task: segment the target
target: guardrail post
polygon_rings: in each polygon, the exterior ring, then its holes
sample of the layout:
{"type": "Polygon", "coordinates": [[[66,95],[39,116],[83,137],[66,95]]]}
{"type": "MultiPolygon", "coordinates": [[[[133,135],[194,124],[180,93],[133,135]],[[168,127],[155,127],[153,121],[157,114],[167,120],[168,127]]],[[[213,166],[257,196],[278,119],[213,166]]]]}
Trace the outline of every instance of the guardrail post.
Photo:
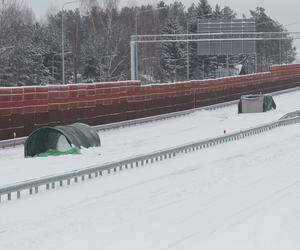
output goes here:
{"type": "Polygon", "coordinates": [[[50,188],[50,184],[48,184],[50,183],[46,184],[46,189],[49,190],[50,188]]]}
{"type": "Polygon", "coordinates": [[[11,201],[11,193],[8,193],[7,196],[8,201],[11,201]]]}
{"type": "Polygon", "coordinates": [[[54,189],[55,189],[55,182],[52,182],[51,184],[51,188],[54,189]]]}
{"type": "Polygon", "coordinates": [[[29,190],[29,194],[32,195],[33,193],[33,191],[31,187],[29,190]]]}
{"type": "Polygon", "coordinates": [[[21,192],[19,191],[17,191],[17,199],[20,199],[21,195],[21,192]]]}
{"type": "Polygon", "coordinates": [[[36,186],[35,188],[35,192],[37,195],[38,191],[38,186],[36,186]]]}
{"type": "Polygon", "coordinates": [[[62,180],[58,183],[60,183],[60,187],[64,186],[63,185],[63,181],[62,180]]]}

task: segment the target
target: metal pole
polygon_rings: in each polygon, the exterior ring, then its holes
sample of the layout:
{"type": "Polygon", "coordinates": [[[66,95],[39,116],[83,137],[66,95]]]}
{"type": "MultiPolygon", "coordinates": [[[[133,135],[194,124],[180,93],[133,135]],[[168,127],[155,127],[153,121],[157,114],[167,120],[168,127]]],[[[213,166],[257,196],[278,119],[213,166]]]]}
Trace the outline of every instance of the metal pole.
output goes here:
{"type": "Polygon", "coordinates": [[[257,59],[258,61],[257,57],[257,53],[255,53],[255,58],[254,56],[255,64],[255,70],[254,68],[255,72],[256,74],[258,70],[258,64],[257,59]]]}
{"type": "Polygon", "coordinates": [[[137,41],[134,45],[135,55],[135,80],[139,80],[139,69],[138,54],[138,45],[137,41]]]}
{"type": "Polygon", "coordinates": [[[52,84],[54,81],[54,59],[55,55],[53,56],[52,65],[52,84]]]}
{"type": "MultiPolygon", "coordinates": [[[[279,43],[279,56],[280,66],[282,63],[282,46],[281,41],[282,41],[280,38],[279,43]]],[[[282,37],[283,39],[283,34],[282,37]]]]}
{"type": "MultiPolygon", "coordinates": [[[[134,80],[138,80],[138,64],[137,60],[138,56],[137,47],[138,46],[137,43],[133,43],[132,41],[131,46],[131,50],[135,51],[134,52],[134,54],[131,54],[131,71],[134,71],[131,74],[131,79],[134,80]],[[134,66],[134,70],[133,68],[134,66]]],[[[138,29],[137,23],[138,19],[138,15],[143,12],[137,12],[135,16],[135,34],[137,37],[138,29]]]]}
{"type": "MultiPolygon", "coordinates": [[[[189,41],[188,40],[186,45],[187,47],[187,81],[189,81],[189,41]]],[[[187,23],[187,35],[189,33],[189,29],[188,20],[187,23]]]]}
{"type": "Polygon", "coordinates": [[[61,40],[62,54],[62,84],[65,85],[65,67],[64,50],[64,20],[63,15],[64,11],[64,7],[69,4],[75,3],[79,3],[80,1],[78,0],[73,1],[67,2],[62,5],[61,13],[62,17],[61,22],[61,38],[62,42],[61,40]]]}
{"type": "Polygon", "coordinates": [[[136,67],[135,62],[136,64],[135,57],[136,54],[135,49],[135,43],[136,42],[132,41],[130,43],[131,60],[131,80],[137,80],[136,77],[136,67]]]}
{"type": "Polygon", "coordinates": [[[139,12],[138,11],[135,15],[135,35],[137,35],[138,31],[137,23],[138,17],[139,12]]]}
{"type": "MultiPolygon", "coordinates": [[[[138,64],[139,66],[138,59],[138,42],[135,42],[134,45],[131,43],[131,67],[134,66],[135,68],[136,69],[131,68],[131,79],[134,80],[138,80],[139,76],[139,71],[138,64]],[[134,55],[133,57],[132,51],[134,50],[134,55]],[[133,78],[133,74],[134,72],[134,76],[133,78]],[[134,60],[134,64],[133,61],[133,59],[134,60]],[[132,58],[134,57],[134,59],[132,58]],[[134,46],[134,49],[133,48],[134,46]]],[[[135,15],[135,34],[137,37],[138,31],[138,16],[143,13],[149,12],[157,10],[164,9],[168,8],[168,6],[163,6],[165,7],[160,7],[152,9],[149,9],[141,11],[137,11],[135,15]]]]}
{"type": "Polygon", "coordinates": [[[229,56],[228,54],[226,59],[227,71],[227,76],[230,76],[229,71],[229,56]]]}
{"type": "Polygon", "coordinates": [[[205,64],[205,60],[203,58],[202,63],[202,79],[204,79],[205,75],[204,76],[205,67],[204,62],[205,64]]]}
{"type": "Polygon", "coordinates": [[[62,49],[62,84],[65,85],[65,67],[64,52],[64,26],[63,11],[64,11],[62,6],[62,32],[61,30],[62,34],[62,39],[61,37],[62,41],[61,43],[62,49]]]}
{"type": "Polygon", "coordinates": [[[281,40],[279,40],[279,62],[281,66],[282,62],[282,53],[281,50],[282,52],[281,47],[281,40]]]}

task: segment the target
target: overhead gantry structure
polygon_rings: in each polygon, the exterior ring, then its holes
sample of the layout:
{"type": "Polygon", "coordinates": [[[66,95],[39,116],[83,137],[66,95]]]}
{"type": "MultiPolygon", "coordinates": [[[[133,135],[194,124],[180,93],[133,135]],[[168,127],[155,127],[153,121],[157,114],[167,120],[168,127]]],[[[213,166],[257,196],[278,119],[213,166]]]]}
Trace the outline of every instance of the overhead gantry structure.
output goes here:
{"type": "Polygon", "coordinates": [[[131,80],[138,80],[138,44],[155,43],[177,43],[182,42],[186,43],[195,42],[220,42],[249,41],[256,41],[279,40],[277,41],[300,39],[300,32],[251,32],[247,33],[243,32],[244,33],[201,33],[179,34],[171,34],[149,35],[132,35],[130,44],[131,56],[131,80]]]}

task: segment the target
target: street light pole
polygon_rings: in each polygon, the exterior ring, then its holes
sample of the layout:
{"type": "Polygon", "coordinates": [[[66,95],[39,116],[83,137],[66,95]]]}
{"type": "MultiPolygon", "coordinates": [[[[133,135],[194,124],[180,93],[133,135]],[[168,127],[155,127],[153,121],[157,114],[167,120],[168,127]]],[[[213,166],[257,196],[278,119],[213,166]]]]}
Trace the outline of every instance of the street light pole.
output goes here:
{"type": "Polygon", "coordinates": [[[61,38],[62,42],[61,40],[62,54],[62,84],[65,85],[65,67],[64,50],[64,20],[63,16],[64,12],[64,7],[69,4],[77,3],[81,2],[78,0],[74,0],[76,1],[70,1],[63,4],[61,12],[61,38]]]}
{"type": "Polygon", "coordinates": [[[62,39],[61,43],[62,51],[62,84],[65,85],[65,67],[64,63],[65,65],[64,56],[64,26],[63,11],[64,11],[63,9],[64,5],[62,8],[61,17],[62,18],[61,23],[62,23],[61,28],[62,28],[61,32],[62,36],[61,41],[62,39]]]}
{"type": "MultiPolygon", "coordinates": [[[[130,47],[131,45],[131,67],[134,67],[134,69],[131,69],[131,79],[134,80],[138,80],[139,77],[137,76],[139,75],[138,70],[138,43],[136,42],[131,42],[130,47]]],[[[165,6],[161,7],[155,8],[143,10],[141,11],[137,11],[135,15],[135,34],[137,37],[138,33],[138,16],[143,13],[159,10],[168,8],[168,6],[165,6]]]]}
{"type": "Polygon", "coordinates": [[[161,7],[149,9],[138,11],[136,12],[135,19],[135,35],[138,35],[138,26],[137,24],[138,20],[138,16],[143,13],[154,11],[168,8],[168,6],[165,6],[161,7]]]}
{"type": "MultiPolygon", "coordinates": [[[[62,55],[61,51],[60,53],[54,53],[52,59],[52,78],[54,79],[55,78],[54,75],[54,59],[55,57],[60,55],[61,57],[62,55]]],[[[70,54],[72,53],[70,52],[64,52],[65,55],[70,54]]]]}
{"type": "MultiPolygon", "coordinates": [[[[187,50],[187,69],[186,67],[187,73],[186,71],[187,75],[187,79],[185,80],[189,81],[190,76],[189,75],[189,66],[190,68],[189,59],[189,43],[187,40],[186,44],[187,50]]],[[[189,25],[188,18],[186,24],[187,28],[186,26],[187,32],[185,33],[189,34],[189,25]]]]}

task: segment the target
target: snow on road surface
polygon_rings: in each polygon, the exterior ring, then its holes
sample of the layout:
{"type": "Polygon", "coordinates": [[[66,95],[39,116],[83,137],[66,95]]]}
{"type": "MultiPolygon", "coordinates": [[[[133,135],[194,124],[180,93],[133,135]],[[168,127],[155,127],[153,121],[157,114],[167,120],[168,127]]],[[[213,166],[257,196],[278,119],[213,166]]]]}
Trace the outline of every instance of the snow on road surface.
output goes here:
{"type": "Polygon", "coordinates": [[[135,250],[159,249],[218,250],[222,249],[239,250],[257,249],[266,250],[296,250],[300,244],[299,232],[300,228],[300,158],[298,154],[300,143],[300,125],[293,125],[230,143],[188,154],[145,167],[135,168],[71,186],[10,202],[0,204],[0,249],[44,249],[57,249],[72,250],[81,249],[122,250],[126,249],[135,250]]]}
{"type": "Polygon", "coordinates": [[[270,112],[257,114],[237,114],[237,105],[212,111],[199,111],[187,116],[156,122],[103,132],[99,133],[102,143],[102,147],[86,150],[84,150],[82,155],[78,155],[44,158],[40,158],[24,159],[23,146],[19,146],[13,149],[0,150],[0,186],[17,182],[49,175],[58,174],[70,170],[87,167],[96,164],[101,164],[120,160],[126,158],[188,143],[222,135],[226,129],[226,133],[230,133],[276,120],[291,111],[300,110],[300,91],[298,91],[275,96],[274,99],[278,108],[270,112]]]}

